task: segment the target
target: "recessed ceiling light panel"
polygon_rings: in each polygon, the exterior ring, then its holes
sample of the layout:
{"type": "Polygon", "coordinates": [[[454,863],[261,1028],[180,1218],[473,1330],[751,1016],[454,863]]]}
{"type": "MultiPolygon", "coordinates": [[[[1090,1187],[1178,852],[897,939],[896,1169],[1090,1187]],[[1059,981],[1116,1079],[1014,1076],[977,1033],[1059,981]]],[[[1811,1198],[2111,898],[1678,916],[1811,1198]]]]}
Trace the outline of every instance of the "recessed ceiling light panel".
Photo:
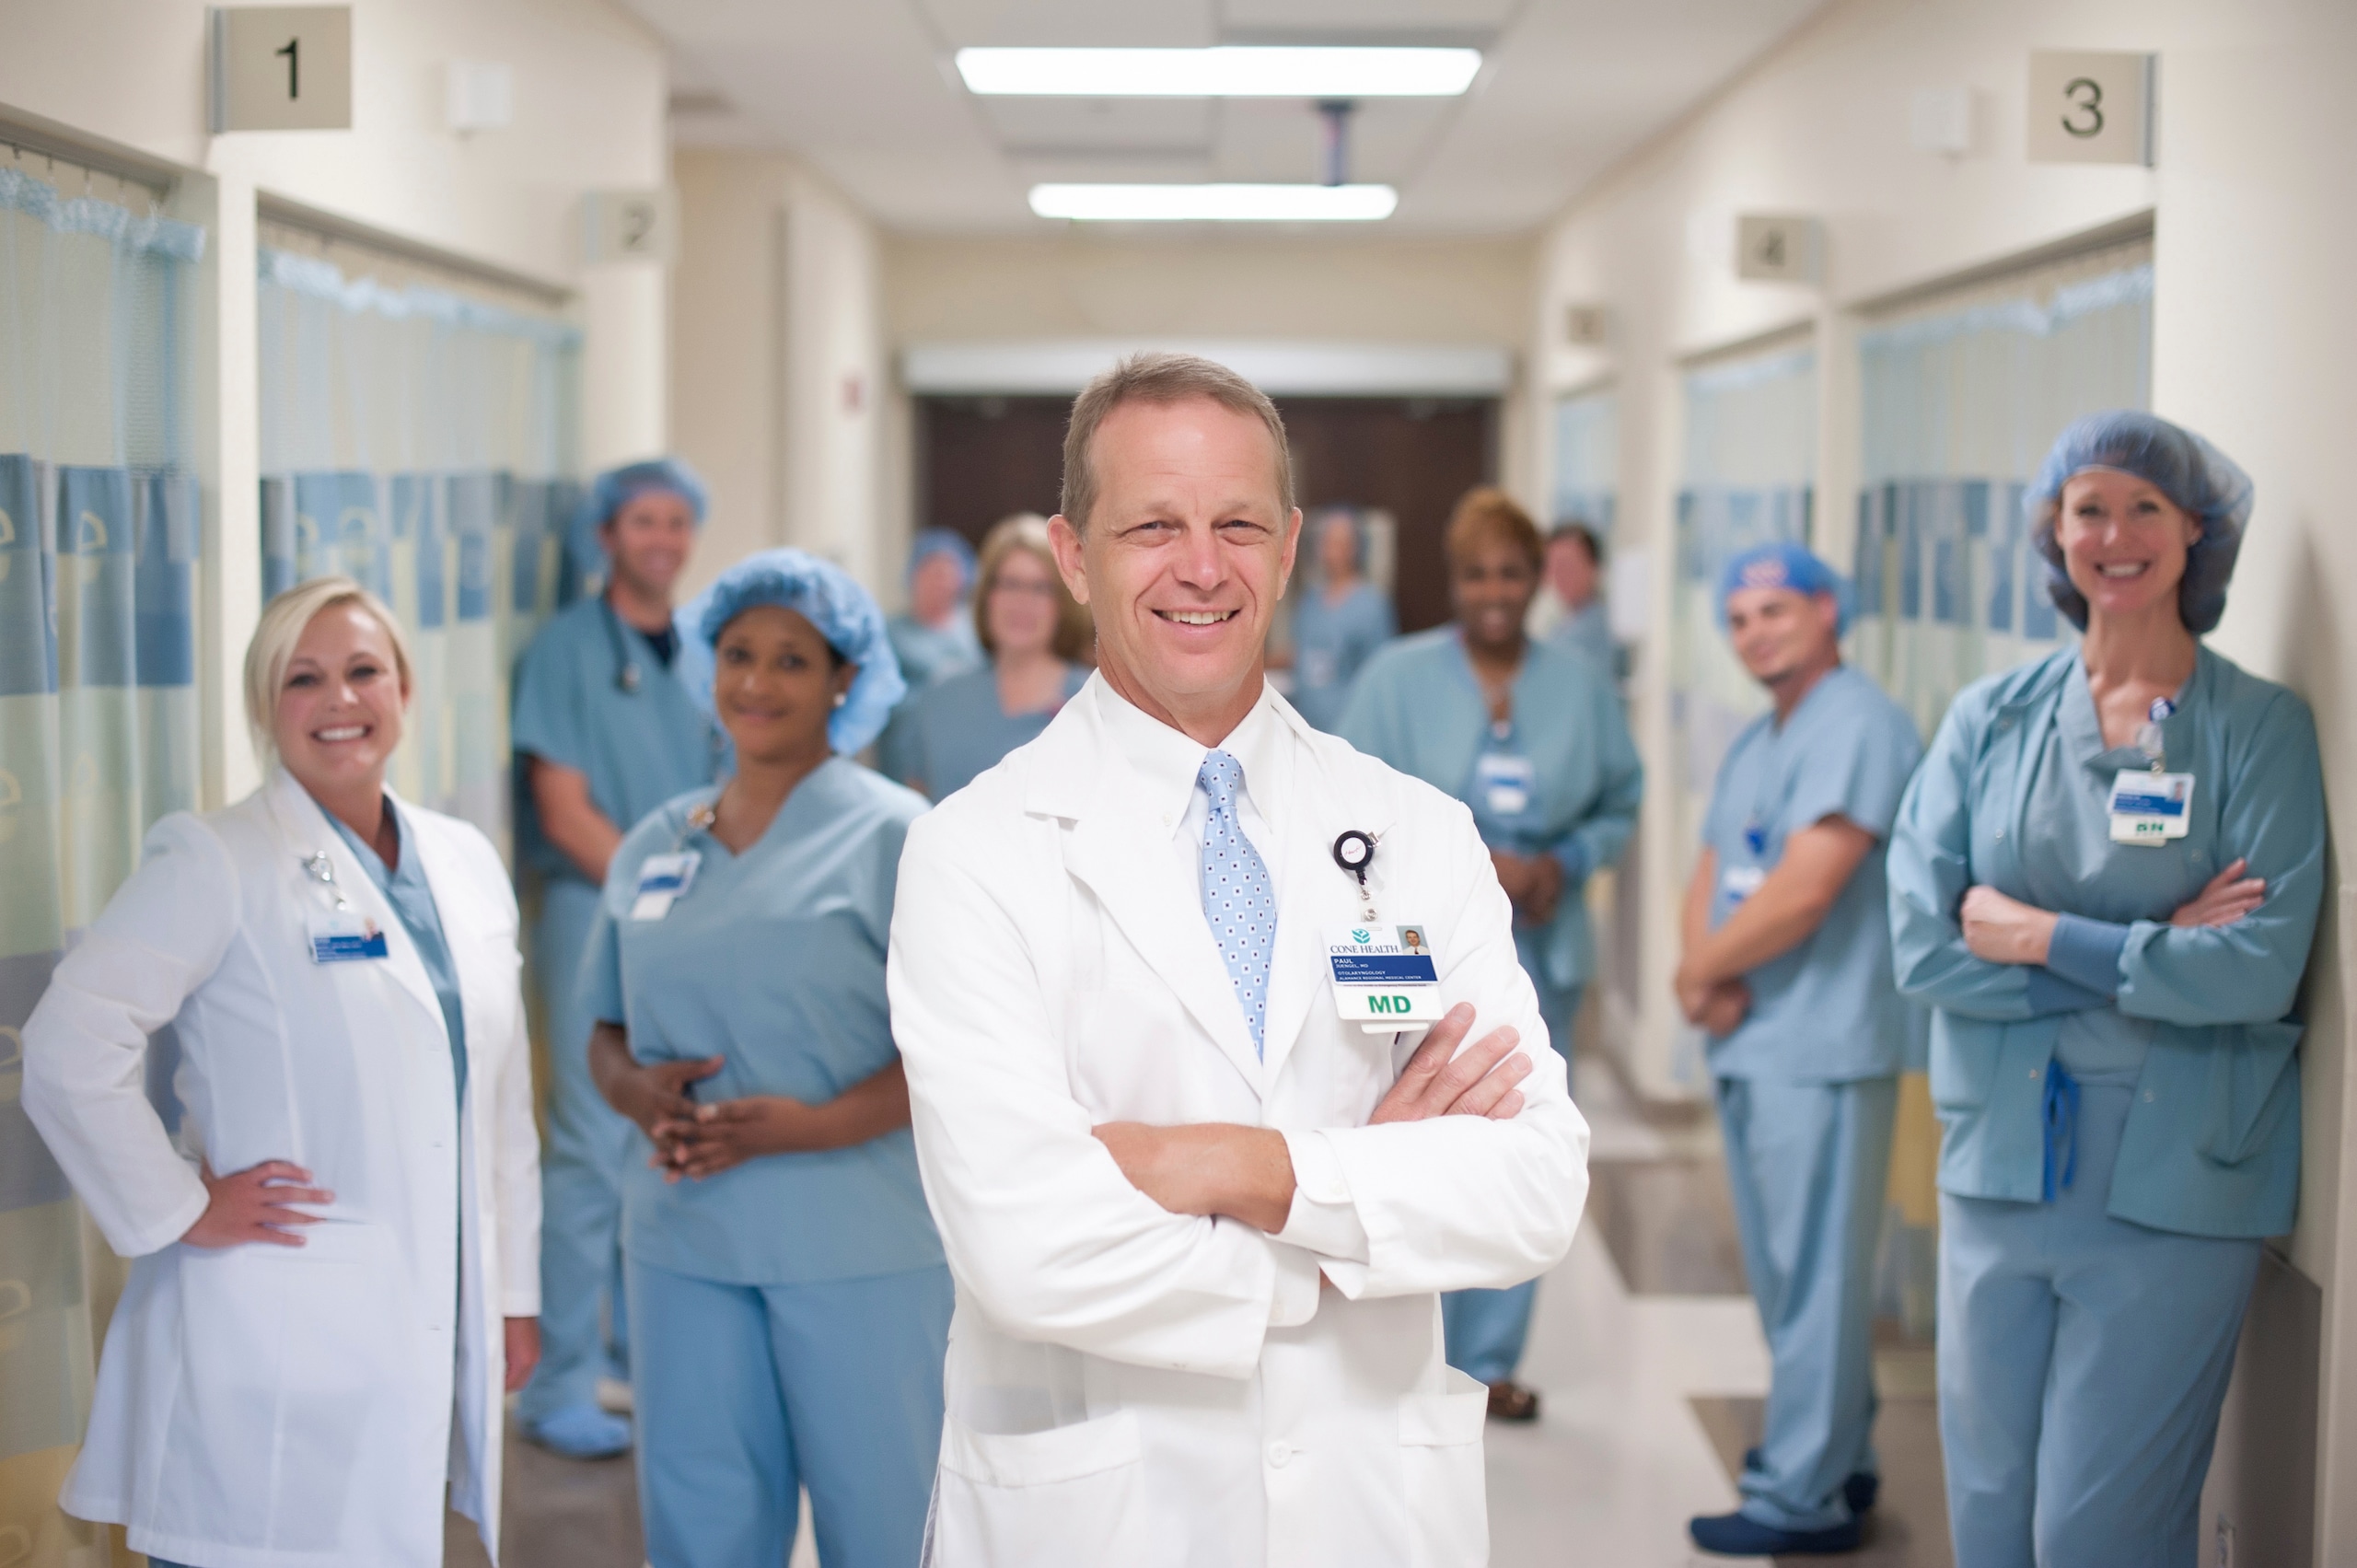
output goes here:
{"type": "Polygon", "coordinates": [[[1020,96],[1341,99],[1454,96],[1465,93],[1481,66],[1480,52],[1468,48],[1221,46],[1207,48],[969,48],[957,52],[956,65],[968,88],[976,94],[1020,96]]]}
{"type": "Polygon", "coordinates": [[[1034,213],[1043,217],[1086,221],[1146,222],[1167,221],[1269,222],[1376,221],[1389,217],[1397,205],[1397,191],[1384,184],[1337,185],[1227,183],[1181,184],[1103,184],[1044,183],[1032,186],[1028,199],[1034,213]]]}

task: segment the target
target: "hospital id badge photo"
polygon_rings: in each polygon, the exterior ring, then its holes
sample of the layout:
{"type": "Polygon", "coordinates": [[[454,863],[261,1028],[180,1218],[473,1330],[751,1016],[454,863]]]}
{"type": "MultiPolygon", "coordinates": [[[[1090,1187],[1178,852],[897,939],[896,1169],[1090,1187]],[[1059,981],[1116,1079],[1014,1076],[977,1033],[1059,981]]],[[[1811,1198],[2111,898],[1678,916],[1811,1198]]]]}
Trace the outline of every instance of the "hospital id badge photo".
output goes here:
{"type": "Polygon", "coordinates": [[[673,903],[690,891],[701,861],[700,851],[682,851],[678,853],[649,855],[641,865],[629,918],[639,921],[658,921],[667,917],[673,903]]]}
{"type": "Polygon", "coordinates": [[[312,961],[319,964],[389,958],[388,935],[370,920],[353,909],[316,911],[307,920],[307,932],[312,961]]]}
{"type": "Polygon", "coordinates": [[[2186,836],[2189,824],[2189,805],[2195,784],[2194,774],[2122,769],[2116,776],[2108,802],[2110,840],[2119,843],[2158,844],[2186,836]]]}
{"type": "Polygon", "coordinates": [[[1442,1018],[1435,956],[1425,927],[1412,923],[1401,924],[1363,924],[1335,927],[1329,932],[1328,958],[1339,1017],[1374,1034],[1429,1027],[1442,1018]]]}

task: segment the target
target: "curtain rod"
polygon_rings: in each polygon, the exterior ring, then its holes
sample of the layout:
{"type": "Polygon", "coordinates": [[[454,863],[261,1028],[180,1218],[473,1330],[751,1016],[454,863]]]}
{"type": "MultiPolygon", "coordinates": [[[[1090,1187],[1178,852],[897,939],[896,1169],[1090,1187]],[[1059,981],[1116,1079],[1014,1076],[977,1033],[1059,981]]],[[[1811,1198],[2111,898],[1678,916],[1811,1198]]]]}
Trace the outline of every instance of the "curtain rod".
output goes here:
{"type": "Polygon", "coordinates": [[[355,244],[406,261],[529,296],[554,310],[570,306],[575,291],[530,275],[452,252],[272,193],[262,192],[256,200],[260,220],[301,229],[328,239],[355,244]]]}
{"type": "Polygon", "coordinates": [[[171,164],[132,149],[82,135],[65,125],[7,110],[0,112],[0,145],[24,157],[34,157],[71,164],[74,168],[140,186],[158,198],[169,197],[184,172],[171,164]]]}

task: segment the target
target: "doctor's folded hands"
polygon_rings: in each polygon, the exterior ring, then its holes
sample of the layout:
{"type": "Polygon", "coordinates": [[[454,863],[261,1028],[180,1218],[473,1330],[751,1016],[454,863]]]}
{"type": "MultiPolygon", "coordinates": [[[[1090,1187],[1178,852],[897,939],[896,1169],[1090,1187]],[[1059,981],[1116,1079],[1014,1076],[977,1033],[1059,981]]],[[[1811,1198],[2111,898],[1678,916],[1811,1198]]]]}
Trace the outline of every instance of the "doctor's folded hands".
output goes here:
{"type": "Polygon", "coordinates": [[[946,1376],[946,1418],[923,1561],[946,1568],[1115,1563],[1146,1568],[1484,1563],[1488,1556],[1481,1447],[1488,1390],[1445,1363],[1439,1293],[1530,1280],[1567,1252],[1585,1195],[1588,1135],[1515,946],[1512,910],[1467,807],[1311,726],[1263,682],[1262,650],[1299,532],[1281,420],[1264,395],[1222,366],[1181,355],[1140,355],[1097,378],[1074,405],[1054,540],[1062,575],[1096,618],[1100,669],[1039,738],[909,827],[888,964],[894,1032],[908,1071],[918,1165],[957,1288],[946,1376]]]}
{"type": "Polygon", "coordinates": [[[430,1568],[443,1561],[446,1494],[497,1553],[502,1393],[521,1387],[538,1355],[540,1191],[514,900],[499,854],[473,827],[392,798],[384,784],[412,689],[410,656],[389,610],[351,579],[330,576],[287,590],[265,609],[246,661],[246,716],[270,772],[259,791],[225,810],[165,817],[148,834],[144,861],[62,963],[25,1027],[24,1107],[108,1241],[133,1267],[107,1334],[85,1442],[59,1502],[74,1516],[127,1526],[129,1545],[161,1568],[280,1568],[297,1563],[430,1568]],[[147,1095],[149,1038],[169,1025],[177,1035],[179,1127],[168,1131],[147,1095]]]}

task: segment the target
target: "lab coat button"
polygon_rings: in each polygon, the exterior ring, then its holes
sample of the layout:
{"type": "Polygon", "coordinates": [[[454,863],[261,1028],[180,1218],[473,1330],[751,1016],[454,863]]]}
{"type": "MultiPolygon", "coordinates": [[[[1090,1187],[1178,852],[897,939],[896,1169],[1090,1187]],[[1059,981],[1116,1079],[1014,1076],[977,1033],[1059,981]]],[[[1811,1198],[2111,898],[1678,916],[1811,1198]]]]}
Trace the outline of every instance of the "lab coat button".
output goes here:
{"type": "Polygon", "coordinates": [[[1994,832],[1993,836],[1996,841],[2002,842],[2005,836],[2003,829],[1996,829],[1994,832]]]}
{"type": "Polygon", "coordinates": [[[1268,1461],[1272,1468],[1283,1468],[1287,1465],[1294,1453],[1292,1446],[1283,1441],[1277,1441],[1269,1445],[1268,1453],[1268,1461]]]}

